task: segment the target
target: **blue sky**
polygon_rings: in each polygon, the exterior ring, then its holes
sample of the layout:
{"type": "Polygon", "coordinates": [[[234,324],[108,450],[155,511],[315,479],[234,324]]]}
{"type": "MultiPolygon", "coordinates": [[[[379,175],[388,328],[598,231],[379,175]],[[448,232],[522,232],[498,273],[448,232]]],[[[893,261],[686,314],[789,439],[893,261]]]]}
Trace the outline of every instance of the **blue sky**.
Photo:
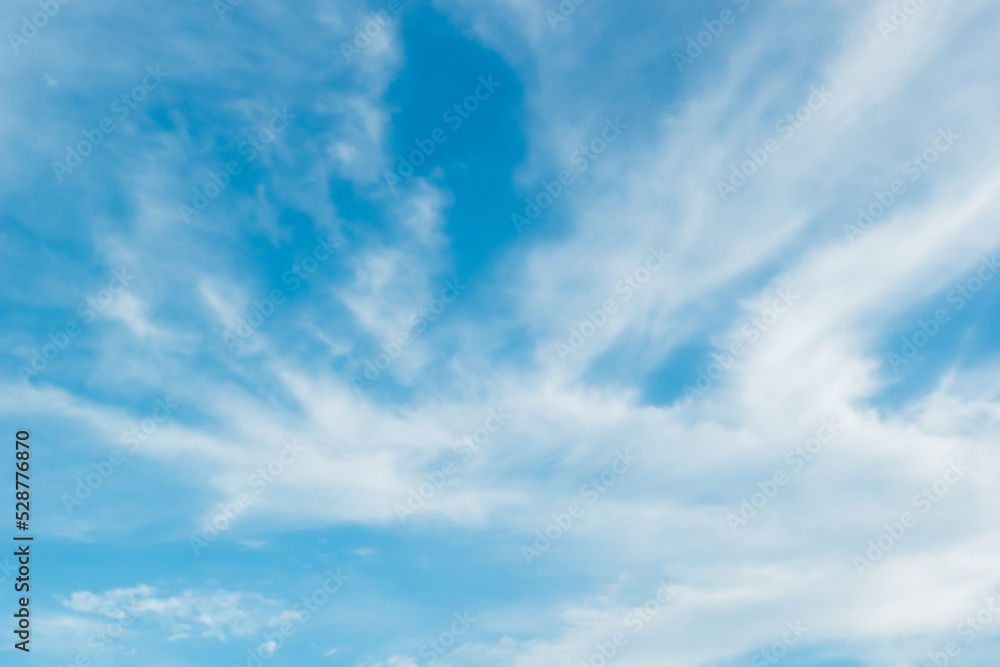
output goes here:
{"type": "MultiPolygon", "coordinates": [[[[31,656],[3,642],[3,664],[71,665],[618,666],[912,667],[992,664],[998,648],[997,484],[1000,198],[996,35],[1000,8],[984,0],[631,2],[503,0],[110,3],[13,0],[4,7],[0,115],[0,287],[4,314],[0,416],[4,434],[31,431],[34,551],[31,656]]],[[[0,562],[5,609],[13,606],[10,556],[0,562]]]]}

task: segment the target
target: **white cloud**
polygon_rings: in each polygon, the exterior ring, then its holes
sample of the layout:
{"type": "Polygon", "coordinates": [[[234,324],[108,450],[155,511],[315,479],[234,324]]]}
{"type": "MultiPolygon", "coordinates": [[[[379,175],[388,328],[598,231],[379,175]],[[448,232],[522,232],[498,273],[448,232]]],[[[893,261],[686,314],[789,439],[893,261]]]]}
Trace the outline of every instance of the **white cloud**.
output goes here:
{"type": "Polygon", "coordinates": [[[291,612],[283,612],[277,616],[268,617],[269,611],[278,607],[280,603],[252,593],[220,591],[206,592],[187,590],[175,596],[157,597],[157,590],[145,584],[130,588],[114,589],[97,594],[86,591],[75,592],[62,602],[63,606],[77,613],[100,616],[120,622],[135,619],[150,619],[163,626],[172,641],[194,637],[212,637],[224,641],[231,637],[247,637],[253,635],[266,624],[271,625],[284,619],[298,616],[291,612]]]}

